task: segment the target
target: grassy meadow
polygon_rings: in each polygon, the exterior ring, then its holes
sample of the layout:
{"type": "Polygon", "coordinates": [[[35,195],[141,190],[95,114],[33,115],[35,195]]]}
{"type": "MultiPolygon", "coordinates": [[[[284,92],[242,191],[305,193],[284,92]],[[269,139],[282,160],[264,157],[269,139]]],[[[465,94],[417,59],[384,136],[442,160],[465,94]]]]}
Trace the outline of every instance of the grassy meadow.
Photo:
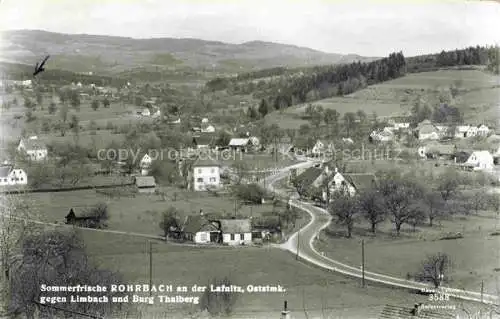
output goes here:
{"type": "MultiPolygon", "coordinates": [[[[452,104],[463,110],[465,120],[473,124],[485,121],[494,121],[498,116],[498,102],[500,95],[500,77],[488,74],[480,70],[441,70],[437,71],[409,74],[401,78],[370,86],[364,89],[343,97],[334,97],[312,102],[316,105],[322,105],[324,109],[335,109],[342,115],[347,112],[355,112],[361,109],[370,116],[374,111],[380,117],[399,116],[409,114],[413,102],[417,96],[421,97],[433,105],[438,103],[437,99],[440,91],[447,90],[452,86],[457,86],[459,93],[452,104]]],[[[266,123],[275,123],[284,128],[296,127],[309,122],[301,117],[309,103],[288,108],[281,112],[277,111],[266,116],[266,123]]]]}

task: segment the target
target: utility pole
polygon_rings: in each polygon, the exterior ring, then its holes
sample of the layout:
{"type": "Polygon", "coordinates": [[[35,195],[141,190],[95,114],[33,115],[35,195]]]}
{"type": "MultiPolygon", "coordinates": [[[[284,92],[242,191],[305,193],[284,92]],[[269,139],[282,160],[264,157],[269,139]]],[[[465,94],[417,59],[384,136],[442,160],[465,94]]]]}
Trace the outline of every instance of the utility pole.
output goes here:
{"type": "Polygon", "coordinates": [[[153,270],[152,255],[152,243],[153,242],[149,241],[149,294],[150,298],[152,294],[151,290],[152,284],[152,274],[153,270]]]}
{"type": "Polygon", "coordinates": [[[297,234],[297,247],[296,256],[296,260],[300,259],[299,258],[299,250],[300,234],[300,229],[297,234]]]}
{"type": "Polygon", "coordinates": [[[362,286],[364,289],[365,285],[365,259],[364,242],[364,238],[362,241],[362,286]]]}
{"type": "Polygon", "coordinates": [[[281,313],[281,319],[290,319],[290,311],[288,311],[287,302],[285,299],[284,304],[284,308],[282,312],[281,313]]]}
{"type": "Polygon", "coordinates": [[[483,303],[483,299],[484,287],[484,280],[482,280],[481,283],[481,303],[483,303]]]}

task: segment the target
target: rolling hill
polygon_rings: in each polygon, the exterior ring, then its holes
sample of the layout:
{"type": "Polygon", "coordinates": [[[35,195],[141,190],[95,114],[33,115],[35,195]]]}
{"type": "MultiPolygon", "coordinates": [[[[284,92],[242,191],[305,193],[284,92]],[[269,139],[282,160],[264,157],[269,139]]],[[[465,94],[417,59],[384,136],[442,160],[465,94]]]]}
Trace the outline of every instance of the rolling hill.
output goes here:
{"type": "Polygon", "coordinates": [[[118,73],[133,68],[145,68],[150,70],[181,69],[192,69],[234,73],[239,71],[284,66],[291,67],[327,64],[348,63],[354,61],[370,61],[375,59],[350,54],[346,55],[331,53],[326,53],[302,47],[261,41],[253,41],[240,44],[233,44],[195,39],[156,38],[144,39],[136,39],[124,37],[78,34],[64,34],[35,30],[17,30],[0,32],[2,40],[0,47],[2,61],[33,64],[41,55],[51,54],[50,67],[78,72],[118,73]]]}

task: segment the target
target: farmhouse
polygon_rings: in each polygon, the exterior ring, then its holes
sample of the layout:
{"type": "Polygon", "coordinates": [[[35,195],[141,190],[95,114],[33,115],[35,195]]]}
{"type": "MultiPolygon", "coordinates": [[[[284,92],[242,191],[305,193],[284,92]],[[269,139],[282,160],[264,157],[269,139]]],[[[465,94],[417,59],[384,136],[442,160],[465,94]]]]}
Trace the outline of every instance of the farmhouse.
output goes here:
{"type": "Polygon", "coordinates": [[[418,124],[418,125],[416,129],[417,136],[419,140],[438,140],[439,138],[439,132],[435,125],[433,125],[429,120],[425,120],[418,124]]]}
{"type": "Polygon", "coordinates": [[[474,170],[492,170],[494,166],[494,159],[491,153],[487,151],[474,151],[467,160],[464,165],[465,166],[472,168],[474,170]]]}
{"type": "Polygon", "coordinates": [[[421,158],[430,159],[441,159],[450,160],[454,159],[455,154],[457,150],[456,145],[450,145],[442,144],[435,142],[418,148],[418,154],[421,158]]]}
{"type": "Polygon", "coordinates": [[[386,127],[384,130],[380,131],[374,131],[371,133],[369,138],[370,142],[376,141],[381,142],[388,142],[393,140],[394,139],[394,135],[391,130],[386,127]]]}
{"type": "Polygon", "coordinates": [[[454,137],[457,138],[464,138],[469,137],[468,134],[467,134],[470,128],[470,126],[468,125],[458,125],[460,126],[456,126],[455,131],[454,137]]]}
{"type": "MultiPolygon", "coordinates": [[[[330,194],[339,191],[345,191],[352,196],[357,193],[371,188],[375,187],[376,179],[374,174],[363,173],[357,174],[353,173],[349,174],[342,174],[337,170],[334,175],[328,186],[330,190],[330,194]]],[[[323,191],[323,200],[326,200],[326,193],[327,192],[323,191]]]]}
{"type": "Polygon", "coordinates": [[[146,107],[146,109],[145,107],[142,111],[142,116],[151,116],[151,114],[150,109],[146,107]]]}
{"type": "Polygon", "coordinates": [[[192,189],[195,191],[206,191],[212,189],[216,189],[220,188],[221,184],[220,177],[220,165],[218,162],[211,160],[204,160],[198,159],[192,166],[192,189]]]}
{"type": "Polygon", "coordinates": [[[156,185],[155,178],[152,176],[136,176],[135,179],[135,184],[137,188],[139,193],[154,193],[156,189],[156,185]]]}
{"type": "Polygon", "coordinates": [[[100,227],[101,220],[100,219],[97,215],[93,214],[89,211],[82,211],[80,214],[76,215],[72,207],[69,212],[65,217],[66,221],[65,223],[71,225],[73,225],[81,227],[86,227],[95,228],[100,227]]]}
{"type": "Polygon", "coordinates": [[[252,243],[252,235],[251,224],[250,219],[224,219],[220,220],[221,225],[222,239],[223,244],[230,245],[248,245],[252,243]]]}
{"type": "Polygon", "coordinates": [[[6,166],[1,166],[0,169],[0,186],[28,185],[27,184],[27,175],[24,170],[20,169],[15,169],[10,165],[6,166]]]}
{"type": "Polygon", "coordinates": [[[27,139],[21,139],[19,144],[17,148],[18,152],[26,154],[31,160],[36,161],[41,161],[47,158],[48,152],[47,148],[45,144],[39,140],[37,136],[33,136],[27,139]]]}
{"type": "Polygon", "coordinates": [[[229,143],[228,145],[229,147],[230,148],[234,150],[238,150],[242,152],[246,152],[251,145],[252,147],[251,140],[248,138],[232,138],[229,143]]]}
{"type": "Polygon", "coordinates": [[[198,244],[215,243],[220,243],[222,240],[221,236],[220,227],[217,221],[210,221],[202,215],[193,215],[187,216],[182,228],[182,232],[185,240],[191,241],[198,244]]]}

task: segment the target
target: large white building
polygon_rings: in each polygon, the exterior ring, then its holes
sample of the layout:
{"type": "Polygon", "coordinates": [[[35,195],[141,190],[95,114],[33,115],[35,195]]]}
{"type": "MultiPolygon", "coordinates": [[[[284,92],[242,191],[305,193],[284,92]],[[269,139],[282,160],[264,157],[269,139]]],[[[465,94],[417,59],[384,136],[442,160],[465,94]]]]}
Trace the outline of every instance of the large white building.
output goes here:
{"type": "Polygon", "coordinates": [[[221,184],[220,177],[220,164],[215,161],[211,160],[201,160],[199,159],[193,164],[192,169],[193,171],[192,176],[193,178],[192,183],[194,191],[206,191],[210,189],[215,189],[220,188],[221,184]]]}
{"type": "Polygon", "coordinates": [[[16,169],[11,166],[1,166],[0,169],[0,186],[27,185],[28,181],[27,175],[25,171],[21,169],[16,169]]]}

